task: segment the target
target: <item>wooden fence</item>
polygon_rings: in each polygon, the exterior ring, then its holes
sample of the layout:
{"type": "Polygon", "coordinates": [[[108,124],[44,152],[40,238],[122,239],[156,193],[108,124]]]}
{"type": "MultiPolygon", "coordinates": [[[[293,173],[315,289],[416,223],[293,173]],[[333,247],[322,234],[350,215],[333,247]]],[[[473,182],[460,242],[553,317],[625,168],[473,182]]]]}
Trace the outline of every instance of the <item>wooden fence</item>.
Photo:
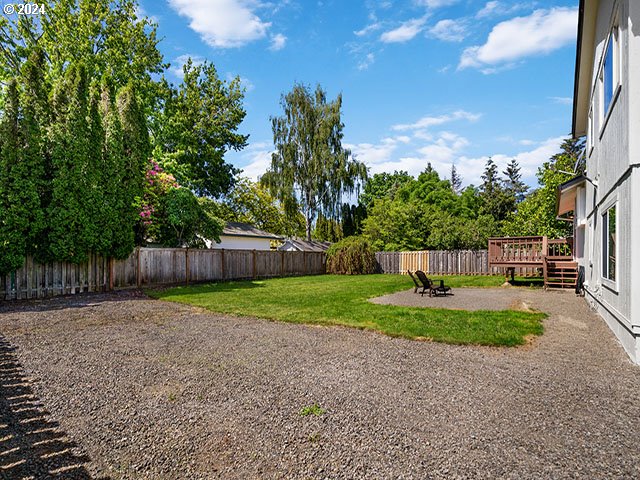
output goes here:
{"type": "Polygon", "coordinates": [[[325,273],[325,254],[321,252],[294,252],[210,249],[137,248],[126,260],[115,260],[93,255],[85,262],[77,265],[61,262],[38,264],[28,257],[23,267],[10,274],[0,277],[0,300],[40,298],[85,292],[105,291],[115,289],[184,284],[222,280],[246,279],[318,274],[325,273]]]}
{"type": "MultiPolygon", "coordinates": [[[[488,275],[504,273],[504,269],[497,267],[489,267],[488,250],[455,250],[453,251],[428,251],[406,252],[379,252],[375,254],[382,273],[406,274],[407,270],[415,271],[421,270],[428,274],[488,275]]],[[[516,273],[523,276],[532,276],[540,274],[536,268],[517,268],[516,273]]]]}

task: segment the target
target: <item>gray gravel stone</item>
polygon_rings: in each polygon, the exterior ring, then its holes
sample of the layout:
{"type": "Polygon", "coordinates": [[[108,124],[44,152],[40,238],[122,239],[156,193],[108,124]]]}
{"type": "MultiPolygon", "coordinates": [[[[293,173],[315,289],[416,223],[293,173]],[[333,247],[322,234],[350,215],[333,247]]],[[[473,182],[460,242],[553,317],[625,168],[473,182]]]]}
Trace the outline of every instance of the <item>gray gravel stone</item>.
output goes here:
{"type": "Polygon", "coordinates": [[[527,305],[549,312],[544,335],[525,347],[511,349],[449,345],[398,339],[360,330],[290,324],[213,314],[199,309],[149,299],[137,292],[92,295],[0,305],[0,333],[2,338],[0,438],[10,434],[21,449],[7,454],[7,441],[0,441],[0,474],[15,479],[27,474],[43,479],[57,469],[77,468],[61,478],[169,479],[252,478],[437,478],[640,478],[640,459],[637,442],[640,427],[640,369],[632,365],[602,320],[570,293],[518,289],[518,295],[527,305]],[[25,384],[25,397],[42,421],[52,424],[51,452],[66,451],[61,460],[53,460],[49,467],[41,458],[36,434],[21,427],[19,407],[10,400],[9,389],[16,378],[25,384]],[[318,402],[325,414],[300,416],[301,408],[318,402]],[[18,471],[5,458],[27,458],[29,462],[18,471]]]}

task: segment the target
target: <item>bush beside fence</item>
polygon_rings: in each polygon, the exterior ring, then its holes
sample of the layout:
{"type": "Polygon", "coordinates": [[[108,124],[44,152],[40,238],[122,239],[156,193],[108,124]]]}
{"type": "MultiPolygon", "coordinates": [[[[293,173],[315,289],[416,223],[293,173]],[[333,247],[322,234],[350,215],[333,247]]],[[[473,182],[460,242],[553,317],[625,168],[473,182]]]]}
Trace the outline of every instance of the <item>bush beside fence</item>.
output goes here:
{"type": "Polygon", "coordinates": [[[212,281],[318,274],[325,273],[325,254],[321,252],[295,252],[209,249],[137,248],[126,260],[117,260],[91,255],[88,261],[77,265],[61,262],[38,264],[28,257],[22,268],[10,274],[0,277],[0,300],[40,298],[85,292],[95,292],[119,289],[185,284],[212,281]]]}

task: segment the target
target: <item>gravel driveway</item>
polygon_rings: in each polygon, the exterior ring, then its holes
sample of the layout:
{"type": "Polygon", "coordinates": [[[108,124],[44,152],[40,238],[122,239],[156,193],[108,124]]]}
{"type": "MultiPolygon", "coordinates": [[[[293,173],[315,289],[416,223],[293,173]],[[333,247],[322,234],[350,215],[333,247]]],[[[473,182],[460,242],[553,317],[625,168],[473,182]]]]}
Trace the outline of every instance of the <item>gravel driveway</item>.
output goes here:
{"type": "Polygon", "coordinates": [[[198,309],[149,299],[135,292],[65,298],[0,306],[0,478],[141,478],[175,479],[332,478],[639,478],[640,369],[632,365],[601,319],[589,311],[584,301],[570,293],[523,290],[525,302],[550,313],[543,336],[524,348],[464,347],[399,339],[355,329],[287,324],[212,314],[198,309]],[[300,416],[301,408],[318,402],[325,414],[300,416]]]}

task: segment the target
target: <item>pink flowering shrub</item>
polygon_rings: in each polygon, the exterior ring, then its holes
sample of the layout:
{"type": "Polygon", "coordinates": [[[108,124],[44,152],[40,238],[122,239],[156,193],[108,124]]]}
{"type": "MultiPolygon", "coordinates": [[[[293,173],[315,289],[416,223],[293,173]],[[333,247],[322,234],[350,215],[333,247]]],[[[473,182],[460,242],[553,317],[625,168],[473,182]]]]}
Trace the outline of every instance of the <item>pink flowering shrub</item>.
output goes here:
{"type": "Polygon", "coordinates": [[[150,158],[145,177],[144,190],[142,198],[138,201],[139,215],[139,230],[141,237],[146,240],[153,241],[157,239],[159,231],[162,214],[162,200],[171,189],[180,187],[174,176],[167,172],[154,160],[150,158]]]}

